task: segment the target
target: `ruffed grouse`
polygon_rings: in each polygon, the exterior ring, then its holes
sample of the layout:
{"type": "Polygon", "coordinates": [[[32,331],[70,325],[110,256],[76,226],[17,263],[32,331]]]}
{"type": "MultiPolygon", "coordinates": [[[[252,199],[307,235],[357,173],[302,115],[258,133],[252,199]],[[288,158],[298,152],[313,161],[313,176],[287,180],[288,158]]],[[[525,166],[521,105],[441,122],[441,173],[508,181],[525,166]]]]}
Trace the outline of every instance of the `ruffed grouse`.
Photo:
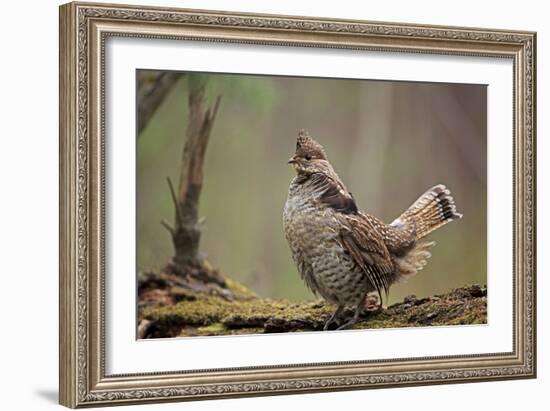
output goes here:
{"type": "Polygon", "coordinates": [[[376,292],[382,306],[382,292],[387,296],[391,285],[401,279],[413,275],[425,265],[430,255],[428,249],[433,246],[434,242],[418,242],[426,235],[451,221],[463,217],[456,210],[454,201],[446,187],[440,184],[433,187],[420,196],[405,212],[389,225],[375,217],[364,213],[359,210],[352,196],[329,162],[323,147],[302,130],[298,135],[295,154],[288,162],[294,166],[297,175],[291,182],[283,216],[284,231],[296,266],[306,284],[315,294],[319,294],[328,302],[336,305],[337,309],[324,325],[326,331],[335,322],[339,329],[347,328],[357,322],[363,310],[368,293],[376,292]],[[345,306],[353,306],[355,310],[353,317],[344,323],[341,318],[345,306]]]}

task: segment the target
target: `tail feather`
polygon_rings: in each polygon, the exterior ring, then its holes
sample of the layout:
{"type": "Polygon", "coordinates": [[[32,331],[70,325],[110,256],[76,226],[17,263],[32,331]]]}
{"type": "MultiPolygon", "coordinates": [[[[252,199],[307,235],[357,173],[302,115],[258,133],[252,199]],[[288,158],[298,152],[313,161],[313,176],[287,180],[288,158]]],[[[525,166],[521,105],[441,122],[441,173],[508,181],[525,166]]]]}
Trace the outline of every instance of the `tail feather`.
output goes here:
{"type": "Polygon", "coordinates": [[[394,257],[394,261],[398,267],[395,280],[399,282],[405,280],[414,275],[419,271],[423,269],[431,255],[429,249],[435,245],[435,242],[420,242],[415,244],[413,248],[402,257],[394,257]]]}
{"type": "Polygon", "coordinates": [[[451,221],[462,218],[462,215],[456,211],[456,206],[449,190],[443,185],[439,184],[431,188],[422,195],[399,217],[390,224],[415,234],[415,238],[411,240],[413,245],[407,252],[401,255],[394,255],[394,261],[397,266],[395,281],[402,281],[414,275],[424,267],[431,255],[429,249],[436,244],[433,242],[423,242],[417,241],[451,221]]]}
{"type": "Polygon", "coordinates": [[[451,221],[462,218],[462,215],[456,211],[456,206],[449,190],[444,185],[440,184],[431,188],[422,195],[399,217],[391,225],[400,225],[408,223],[414,223],[416,234],[416,240],[420,239],[451,221]]]}

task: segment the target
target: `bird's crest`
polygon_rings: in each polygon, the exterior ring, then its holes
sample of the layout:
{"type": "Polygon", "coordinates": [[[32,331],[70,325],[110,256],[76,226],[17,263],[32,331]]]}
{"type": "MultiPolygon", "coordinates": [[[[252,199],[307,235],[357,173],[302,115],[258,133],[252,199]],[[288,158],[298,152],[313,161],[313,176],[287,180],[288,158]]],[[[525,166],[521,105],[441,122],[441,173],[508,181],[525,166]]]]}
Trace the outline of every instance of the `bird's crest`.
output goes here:
{"type": "Polygon", "coordinates": [[[296,153],[304,156],[308,155],[313,158],[322,159],[327,160],[327,156],[323,146],[316,141],[310,136],[308,132],[303,129],[301,129],[298,134],[296,145],[296,153]]]}

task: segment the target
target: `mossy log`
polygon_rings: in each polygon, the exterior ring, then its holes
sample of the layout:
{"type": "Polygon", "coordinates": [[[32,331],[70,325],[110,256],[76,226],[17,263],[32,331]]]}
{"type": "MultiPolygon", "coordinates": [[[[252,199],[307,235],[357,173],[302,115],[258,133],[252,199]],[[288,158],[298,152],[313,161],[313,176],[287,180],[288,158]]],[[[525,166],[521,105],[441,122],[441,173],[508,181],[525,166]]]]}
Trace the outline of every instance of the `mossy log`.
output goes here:
{"type": "MultiPolygon", "coordinates": [[[[201,336],[316,331],[320,331],[335,308],[321,300],[298,303],[264,298],[260,298],[239,284],[227,279],[227,289],[224,293],[196,291],[183,287],[175,286],[162,290],[158,288],[146,290],[142,295],[139,311],[139,338],[155,338],[185,336],[201,336]],[[164,298],[158,298],[163,292],[164,298]]],[[[361,321],[354,325],[354,329],[388,328],[472,324],[484,324],[487,320],[487,291],[485,286],[471,285],[456,289],[445,294],[423,298],[408,296],[403,301],[381,310],[366,311],[361,317],[361,321]]],[[[350,316],[354,313],[350,309],[345,314],[350,316]]]]}

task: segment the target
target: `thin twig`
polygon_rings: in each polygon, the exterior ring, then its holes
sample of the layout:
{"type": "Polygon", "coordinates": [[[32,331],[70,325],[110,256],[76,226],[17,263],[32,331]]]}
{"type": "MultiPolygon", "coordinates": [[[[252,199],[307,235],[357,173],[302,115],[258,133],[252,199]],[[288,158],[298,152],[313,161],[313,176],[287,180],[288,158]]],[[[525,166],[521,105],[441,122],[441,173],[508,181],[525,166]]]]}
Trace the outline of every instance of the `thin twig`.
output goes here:
{"type": "Polygon", "coordinates": [[[174,187],[170,177],[167,177],[167,180],[174,205],[178,219],[180,224],[183,222],[183,217],[180,206],[179,202],[178,202],[174,187]]]}
{"type": "Polygon", "coordinates": [[[173,227],[164,219],[161,220],[161,225],[169,231],[172,235],[173,236],[175,235],[175,231],[173,227]]]}
{"type": "Polygon", "coordinates": [[[204,134],[209,135],[212,126],[217,115],[221,100],[222,95],[221,94],[217,96],[217,97],[213,108],[210,108],[206,111],[201,129],[201,133],[204,134]]]}
{"type": "Polygon", "coordinates": [[[216,117],[220,104],[222,96],[221,94],[217,96],[216,100],[212,114],[210,118],[210,123],[213,123],[216,117]]]}

